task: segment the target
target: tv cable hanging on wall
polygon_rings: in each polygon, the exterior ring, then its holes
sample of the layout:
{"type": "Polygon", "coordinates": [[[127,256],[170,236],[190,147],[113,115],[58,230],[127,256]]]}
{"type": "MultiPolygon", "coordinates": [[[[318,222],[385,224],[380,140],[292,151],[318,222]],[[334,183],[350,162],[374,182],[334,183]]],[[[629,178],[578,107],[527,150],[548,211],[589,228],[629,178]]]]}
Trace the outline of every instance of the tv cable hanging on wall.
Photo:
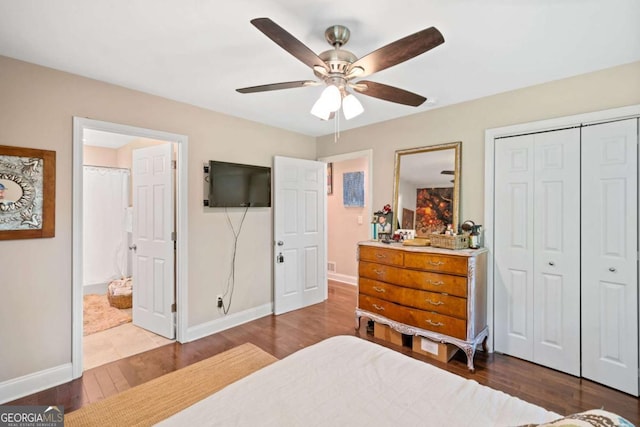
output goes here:
{"type": "Polygon", "coordinates": [[[222,309],[223,313],[226,315],[230,309],[234,292],[235,282],[235,265],[238,239],[241,232],[244,221],[249,208],[249,206],[246,206],[243,213],[237,232],[234,228],[229,215],[227,208],[224,209],[226,218],[234,237],[231,263],[229,275],[227,281],[227,287],[223,295],[217,300],[218,307],[222,309]],[[228,302],[225,306],[225,300],[228,294],[228,302]]]}

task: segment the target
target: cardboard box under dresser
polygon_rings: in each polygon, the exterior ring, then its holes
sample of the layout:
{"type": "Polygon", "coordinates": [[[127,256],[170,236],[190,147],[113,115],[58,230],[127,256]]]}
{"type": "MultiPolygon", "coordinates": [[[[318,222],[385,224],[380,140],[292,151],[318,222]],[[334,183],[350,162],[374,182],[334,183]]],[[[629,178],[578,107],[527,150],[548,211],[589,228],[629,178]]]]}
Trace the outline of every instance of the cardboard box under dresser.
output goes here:
{"type": "Polygon", "coordinates": [[[437,342],[453,344],[465,352],[469,369],[474,371],[473,358],[478,344],[483,344],[488,336],[488,328],[486,318],[486,248],[454,250],[427,247],[411,247],[398,244],[385,244],[377,242],[360,242],[358,246],[359,275],[358,284],[358,305],[356,309],[356,328],[360,328],[360,318],[365,317],[390,327],[403,334],[424,337],[437,342]]]}

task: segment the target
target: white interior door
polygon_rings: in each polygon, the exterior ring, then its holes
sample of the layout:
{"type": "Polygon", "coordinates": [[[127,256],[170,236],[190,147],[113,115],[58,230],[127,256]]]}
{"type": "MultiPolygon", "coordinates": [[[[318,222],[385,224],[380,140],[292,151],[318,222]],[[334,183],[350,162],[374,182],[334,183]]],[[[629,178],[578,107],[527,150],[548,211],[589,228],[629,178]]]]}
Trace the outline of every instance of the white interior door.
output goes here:
{"type": "Polygon", "coordinates": [[[638,276],[637,155],[638,119],[631,119],[585,127],[582,132],[582,310],[582,376],[637,396],[638,392],[638,276]]]}
{"type": "Polygon", "coordinates": [[[496,351],[533,361],[533,316],[534,312],[533,299],[533,257],[534,245],[533,241],[534,159],[533,147],[534,135],[524,135],[497,140],[495,146],[495,218],[494,285],[495,289],[494,340],[496,351]]]}
{"type": "Polygon", "coordinates": [[[132,180],[133,184],[133,237],[132,241],[135,246],[133,257],[133,320],[134,324],[170,339],[175,338],[174,315],[172,308],[174,301],[174,243],[172,239],[172,233],[174,229],[174,217],[173,200],[174,196],[172,162],[173,148],[171,142],[144,148],[133,150],[132,180]]]}
{"type": "Polygon", "coordinates": [[[580,375],[580,132],[577,128],[535,134],[534,149],[535,154],[534,203],[534,288],[533,292],[534,306],[534,337],[533,362],[578,376],[580,375]]]}
{"type": "Polygon", "coordinates": [[[275,156],[274,161],[274,171],[273,178],[274,186],[274,314],[280,314],[324,301],[327,297],[326,244],[326,164],[321,162],[275,156]]]}
{"type": "Polygon", "coordinates": [[[497,140],[495,146],[495,301],[495,347],[498,351],[576,375],[580,375],[580,228],[580,184],[579,129],[567,129],[512,137],[497,140]]]}

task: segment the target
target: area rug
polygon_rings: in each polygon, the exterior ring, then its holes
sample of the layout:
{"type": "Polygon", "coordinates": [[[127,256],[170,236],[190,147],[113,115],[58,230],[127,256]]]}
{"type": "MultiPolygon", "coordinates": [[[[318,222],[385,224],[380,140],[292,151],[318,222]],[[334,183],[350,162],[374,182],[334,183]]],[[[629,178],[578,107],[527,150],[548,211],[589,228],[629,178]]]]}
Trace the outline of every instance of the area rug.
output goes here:
{"type": "Polygon", "coordinates": [[[124,324],[132,321],[130,310],[123,310],[116,308],[110,306],[106,294],[102,295],[94,294],[84,295],[83,306],[83,332],[85,336],[124,324]]]}
{"type": "Polygon", "coordinates": [[[250,343],[246,343],[204,360],[167,374],[103,400],[84,407],[65,415],[64,420],[65,427],[76,426],[150,426],[180,411],[232,383],[278,360],[273,356],[250,343]]]}

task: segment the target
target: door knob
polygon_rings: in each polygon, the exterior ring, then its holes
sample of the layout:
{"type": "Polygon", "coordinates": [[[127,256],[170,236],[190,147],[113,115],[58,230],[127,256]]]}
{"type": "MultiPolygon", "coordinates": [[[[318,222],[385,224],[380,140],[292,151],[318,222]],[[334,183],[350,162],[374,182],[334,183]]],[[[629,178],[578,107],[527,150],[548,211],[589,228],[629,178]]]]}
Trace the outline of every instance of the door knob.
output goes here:
{"type": "Polygon", "coordinates": [[[616,268],[612,267],[610,267],[609,270],[611,272],[616,272],[616,268]]]}
{"type": "Polygon", "coordinates": [[[550,266],[554,266],[556,264],[552,261],[548,261],[550,262],[548,263],[550,266]]]}
{"type": "Polygon", "coordinates": [[[129,245],[129,249],[135,251],[137,250],[137,246],[138,245],[134,244],[130,246],[129,245]]]}
{"type": "Polygon", "coordinates": [[[283,246],[284,244],[284,242],[280,240],[280,241],[277,242],[278,247],[279,246],[283,246]]]}

